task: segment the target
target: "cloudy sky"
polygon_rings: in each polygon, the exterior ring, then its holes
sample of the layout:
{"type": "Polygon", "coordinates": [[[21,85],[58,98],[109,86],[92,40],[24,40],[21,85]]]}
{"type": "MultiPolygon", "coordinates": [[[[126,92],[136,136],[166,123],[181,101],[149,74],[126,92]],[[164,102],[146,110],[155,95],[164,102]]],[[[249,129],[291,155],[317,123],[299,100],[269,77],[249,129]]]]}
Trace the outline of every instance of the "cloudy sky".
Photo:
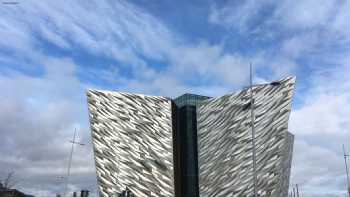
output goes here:
{"type": "Polygon", "coordinates": [[[70,145],[68,141],[77,127],[79,141],[88,144],[77,148],[74,154],[70,190],[88,189],[96,194],[96,185],[85,94],[87,87],[175,97],[185,92],[214,96],[238,90],[248,84],[249,61],[254,64],[255,83],[273,80],[289,75],[297,75],[297,83],[290,123],[290,131],[296,135],[291,183],[300,185],[302,196],[307,197],[346,196],[346,178],[341,144],[345,144],[350,149],[350,0],[252,0],[238,1],[186,0],[80,1],[38,1],[24,0],[8,1],[0,0],[0,132],[1,136],[0,151],[0,180],[9,172],[15,171],[16,187],[26,192],[40,196],[49,196],[62,191],[64,185],[61,176],[65,176],[70,145]]]}

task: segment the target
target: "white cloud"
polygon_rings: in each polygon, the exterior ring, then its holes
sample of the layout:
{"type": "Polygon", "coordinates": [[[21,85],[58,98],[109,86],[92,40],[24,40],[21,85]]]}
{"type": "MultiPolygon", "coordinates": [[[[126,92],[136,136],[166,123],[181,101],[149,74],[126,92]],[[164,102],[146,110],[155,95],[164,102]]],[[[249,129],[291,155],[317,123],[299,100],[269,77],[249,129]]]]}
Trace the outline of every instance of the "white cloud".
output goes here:
{"type": "MultiPolygon", "coordinates": [[[[77,2],[53,2],[49,4],[42,2],[31,1],[19,5],[8,11],[3,17],[4,22],[11,18],[11,28],[6,29],[6,33],[20,32],[27,37],[18,37],[20,42],[5,47],[17,51],[17,46],[27,46],[20,53],[26,56],[24,51],[37,51],[37,46],[44,47],[38,38],[42,38],[63,49],[70,52],[81,49],[93,55],[104,58],[111,58],[120,62],[112,66],[117,66],[119,70],[130,69],[131,82],[158,84],[153,82],[157,77],[163,76],[171,78],[179,87],[186,86],[182,80],[190,80],[194,76],[206,82],[213,81],[215,86],[227,84],[236,88],[246,83],[248,62],[249,57],[243,57],[239,54],[223,52],[223,46],[204,42],[198,43],[186,43],[186,39],[172,31],[161,22],[141,9],[126,2],[114,2],[100,1],[88,5],[77,2]],[[162,71],[156,71],[145,61],[143,57],[166,63],[162,71]]],[[[113,80],[113,76],[108,75],[108,82],[120,82],[120,80],[113,80]]],[[[40,54],[31,59],[41,59],[40,54]]],[[[157,87],[161,89],[170,88],[167,87],[157,87]]],[[[122,84],[114,84],[118,87],[122,84]]],[[[33,57],[32,53],[27,55],[33,57]]],[[[106,79],[104,75],[100,77],[106,79]]]]}
{"type": "Polygon", "coordinates": [[[350,88],[349,84],[350,80],[348,74],[350,70],[348,56],[331,60],[337,66],[333,68],[319,68],[318,72],[314,72],[312,76],[310,76],[309,81],[310,86],[307,92],[302,95],[303,104],[292,112],[290,119],[290,131],[296,134],[292,174],[292,183],[299,183],[303,189],[303,196],[346,196],[346,184],[345,169],[342,151],[342,144],[344,144],[350,149],[348,142],[350,135],[350,122],[348,118],[350,115],[350,111],[348,107],[350,104],[350,88]]]}
{"type": "Polygon", "coordinates": [[[316,28],[323,25],[327,25],[332,18],[335,13],[335,9],[337,5],[337,0],[300,0],[296,1],[290,0],[285,0],[278,3],[278,7],[275,12],[275,20],[279,23],[289,28],[316,28]]]}
{"type": "Polygon", "coordinates": [[[4,43],[8,49],[16,49],[19,47],[33,48],[32,42],[40,36],[53,44],[63,48],[73,50],[77,48],[83,49],[92,54],[99,55],[105,55],[129,63],[135,64],[141,61],[134,53],[141,53],[153,58],[161,58],[162,52],[168,43],[163,43],[162,40],[169,40],[170,35],[166,28],[150,16],[132,5],[127,3],[100,1],[98,3],[94,2],[88,5],[81,2],[50,2],[49,4],[45,2],[29,1],[13,7],[2,14],[2,19],[0,24],[4,27],[1,34],[15,41],[10,44],[4,43]],[[74,44],[75,48],[69,48],[74,44]]]}
{"type": "Polygon", "coordinates": [[[219,6],[214,4],[211,8],[211,12],[208,18],[209,22],[214,24],[226,26],[228,28],[235,28],[235,30],[241,33],[251,33],[259,27],[252,27],[252,22],[258,18],[260,13],[263,8],[271,4],[274,1],[267,0],[263,1],[251,0],[246,1],[237,3],[230,2],[219,7],[219,6]]]}
{"type": "Polygon", "coordinates": [[[238,4],[230,2],[219,7],[214,5],[208,18],[209,22],[229,28],[233,27],[239,32],[244,34],[248,33],[252,33],[260,28],[266,28],[271,25],[273,29],[281,30],[281,28],[287,28],[289,31],[316,28],[331,25],[335,18],[339,18],[340,24],[346,14],[345,10],[348,3],[347,1],[343,7],[341,2],[334,0],[299,0],[295,1],[291,0],[273,1],[268,0],[261,2],[254,0],[249,0],[238,4]],[[257,25],[253,21],[260,21],[257,25]]]}
{"type": "Polygon", "coordinates": [[[40,25],[39,28],[40,35],[42,36],[48,41],[53,44],[58,46],[59,47],[64,49],[68,49],[70,48],[70,44],[63,38],[64,37],[54,30],[51,30],[55,28],[55,27],[50,26],[50,24],[46,24],[44,25],[40,25]]]}
{"type": "Polygon", "coordinates": [[[307,142],[299,138],[296,139],[294,148],[293,163],[291,185],[295,186],[295,183],[299,185],[301,196],[346,196],[346,185],[345,168],[343,164],[343,159],[341,154],[337,151],[328,148],[323,145],[312,145],[307,142]]]}
{"type": "Polygon", "coordinates": [[[348,42],[350,38],[350,25],[348,19],[349,21],[350,15],[349,11],[350,7],[350,1],[345,1],[345,3],[338,7],[340,8],[336,11],[339,13],[335,15],[335,17],[334,21],[331,26],[338,34],[344,37],[348,42]]]}
{"type": "Polygon", "coordinates": [[[316,134],[329,133],[338,134],[348,132],[345,128],[350,127],[350,123],[347,117],[350,113],[350,109],[346,107],[350,104],[350,98],[348,94],[340,95],[334,95],[334,92],[327,93],[323,93],[311,98],[307,98],[306,105],[300,109],[294,111],[291,120],[291,129],[295,131],[296,134],[304,135],[307,134],[316,134]],[[304,122],[307,121],[307,123],[304,122]]]}
{"type": "Polygon", "coordinates": [[[320,39],[317,33],[312,32],[301,34],[293,36],[292,36],[282,41],[279,51],[282,55],[283,56],[289,59],[294,60],[303,56],[306,54],[309,54],[315,51],[317,51],[316,47],[320,39]]]}
{"type": "Polygon", "coordinates": [[[239,34],[244,38],[248,35],[252,35],[250,39],[257,39],[268,43],[272,42],[273,46],[264,47],[261,51],[264,54],[273,54],[273,56],[269,55],[263,57],[271,62],[275,61],[292,62],[301,56],[305,58],[318,58],[323,55],[322,53],[326,53],[330,54],[335,48],[346,47],[350,41],[349,27],[347,20],[350,16],[348,11],[350,7],[349,1],[326,0],[317,1],[317,0],[300,0],[295,1],[291,0],[257,2],[253,0],[249,0],[238,4],[232,3],[225,3],[219,7],[214,5],[207,20],[212,23],[239,34]]]}
{"type": "Polygon", "coordinates": [[[11,171],[15,171],[16,178],[18,181],[18,188],[30,193],[36,191],[34,194],[42,197],[46,193],[60,192],[61,188],[51,183],[60,176],[65,176],[66,172],[67,160],[70,147],[68,141],[71,137],[75,127],[80,128],[80,140],[84,140],[88,144],[87,148],[80,149],[76,148],[76,154],[73,161],[73,170],[76,178],[81,179],[71,183],[75,185],[79,184],[80,180],[88,179],[90,182],[84,184],[94,190],[95,180],[90,178],[94,176],[91,147],[89,141],[89,134],[86,123],[86,117],[81,115],[87,113],[84,105],[80,104],[85,102],[84,94],[84,90],[74,73],[76,66],[72,60],[68,59],[62,59],[48,58],[40,60],[45,69],[45,73],[43,77],[32,77],[17,73],[12,73],[8,76],[0,76],[0,87],[2,90],[0,108],[0,119],[1,125],[0,130],[4,138],[0,146],[0,154],[6,156],[0,161],[1,171],[1,176],[11,171]],[[39,184],[43,188],[37,188],[39,184]],[[43,194],[40,190],[46,191],[43,194]]]}

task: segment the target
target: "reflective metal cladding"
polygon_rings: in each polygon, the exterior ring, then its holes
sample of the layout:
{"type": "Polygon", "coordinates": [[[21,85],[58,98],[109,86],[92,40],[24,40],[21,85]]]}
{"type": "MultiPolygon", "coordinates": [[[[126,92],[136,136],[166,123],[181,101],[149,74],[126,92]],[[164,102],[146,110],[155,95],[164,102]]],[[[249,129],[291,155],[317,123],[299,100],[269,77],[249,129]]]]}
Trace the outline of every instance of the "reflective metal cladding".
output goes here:
{"type": "Polygon", "coordinates": [[[99,191],[101,197],[123,196],[127,195],[136,197],[252,197],[253,191],[252,137],[250,109],[254,107],[255,115],[257,182],[259,196],[270,197],[287,197],[288,193],[289,179],[292,157],[294,136],[288,132],[288,121],[291,108],[291,102],[295,80],[293,76],[278,81],[261,85],[255,85],[253,89],[254,105],[250,104],[250,89],[248,88],[236,93],[214,98],[198,95],[186,94],[173,100],[163,97],[105,91],[89,90],[87,94],[91,129],[99,191]]]}
{"type": "MultiPolygon", "coordinates": [[[[251,196],[253,191],[252,148],[252,142],[250,108],[250,90],[247,89],[240,92],[206,100],[197,109],[197,122],[199,177],[199,192],[201,197],[228,196],[251,196]]],[[[288,184],[284,178],[289,177],[289,172],[291,156],[292,137],[288,133],[288,120],[291,107],[291,101],[295,80],[292,76],[278,82],[264,85],[254,86],[253,91],[254,99],[256,142],[257,170],[257,184],[259,196],[275,197],[284,196],[285,191],[288,190],[288,184]]]]}
{"type": "Polygon", "coordinates": [[[173,197],[174,195],[172,132],[171,102],[168,98],[161,97],[122,93],[91,90],[87,92],[94,152],[100,196],[118,196],[127,190],[131,192],[132,196],[141,197],[173,197]]]}

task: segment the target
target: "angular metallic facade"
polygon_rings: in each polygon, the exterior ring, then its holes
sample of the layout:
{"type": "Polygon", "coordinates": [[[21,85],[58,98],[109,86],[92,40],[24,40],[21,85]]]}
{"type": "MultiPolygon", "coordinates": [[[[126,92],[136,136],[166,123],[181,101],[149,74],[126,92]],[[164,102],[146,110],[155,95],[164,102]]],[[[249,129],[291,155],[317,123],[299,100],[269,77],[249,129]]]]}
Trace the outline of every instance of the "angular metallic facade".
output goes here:
{"type": "Polygon", "coordinates": [[[287,136],[286,145],[285,143],[282,159],[282,165],[281,163],[282,171],[282,177],[281,175],[280,180],[281,186],[280,184],[281,189],[281,193],[280,193],[279,197],[287,197],[288,195],[289,183],[291,170],[292,160],[293,151],[294,139],[294,135],[288,132],[287,131],[287,136]]]}
{"type": "MultiPolygon", "coordinates": [[[[163,97],[104,91],[89,90],[87,94],[92,138],[99,190],[102,197],[113,197],[130,191],[134,197],[250,197],[253,193],[252,139],[250,109],[250,89],[246,89],[237,93],[214,98],[199,95],[185,94],[173,100],[163,97]]],[[[259,196],[274,197],[286,197],[288,193],[289,179],[292,157],[294,136],[288,132],[288,122],[295,79],[291,77],[279,81],[263,85],[253,86],[255,119],[258,190],[259,196]]]]}
{"type": "Polygon", "coordinates": [[[88,90],[87,94],[92,138],[100,196],[107,197],[117,196],[127,189],[136,197],[173,197],[175,192],[174,187],[173,146],[173,142],[171,100],[163,97],[148,96],[133,94],[103,91],[88,90]]]}
{"type": "MultiPolygon", "coordinates": [[[[200,197],[252,196],[253,192],[252,143],[250,107],[250,90],[247,89],[240,92],[206,100],[197,109],[198,162],[199,170],[199,191],[200,197]]],[[[292,146],[292,139],[288,132],[288,121],[291,108],[291,101],[295,80],[292,76],[280,81],[269,84],[256,86],[253,88],[255,117],[257,176],[258,182],[257,184],[259,196],[276,197],[284,196],[285,191],[288,186],[283,179],[289,177],[292,146]]]]}

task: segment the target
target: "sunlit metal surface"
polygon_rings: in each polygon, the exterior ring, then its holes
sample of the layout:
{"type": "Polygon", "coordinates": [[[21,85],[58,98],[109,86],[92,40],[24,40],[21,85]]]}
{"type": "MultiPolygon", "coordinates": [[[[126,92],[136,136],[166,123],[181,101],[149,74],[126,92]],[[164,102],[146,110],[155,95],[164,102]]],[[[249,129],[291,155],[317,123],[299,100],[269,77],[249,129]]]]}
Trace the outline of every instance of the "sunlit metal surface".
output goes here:
{"type": "Polygon", "coordinates": [[[106,197],[117,196],[128,188],[135,197],[174,197],[174,184],[172,134],[171,101],[167,98],[114,92],[91,90],[87,92],[90,121],[99,189],[100,195],[106,197]]]}
{"type": "MultiPolygon", "coordinates": [[[[197,112],[199,179],[199,189],[200,197],[252,196],[253,192],[252,143],[250,116],[250,105],[249,88],[240,92],[206,100],[198,107],[197,112]]],[[[277,82],[253,87],[255,116],[256,148],[257,174],[257,187],[259,196],[274,197],[281,196],[285,190],[285,183],[281,181],[290,170],[285,168],[290,166],[282,162],[286,158],[292,158],[285,155],[289,152],[290,144],[288,134],[288,121],[291,108],[291,101],[295,80],[292,76],[277,82]]]]}

